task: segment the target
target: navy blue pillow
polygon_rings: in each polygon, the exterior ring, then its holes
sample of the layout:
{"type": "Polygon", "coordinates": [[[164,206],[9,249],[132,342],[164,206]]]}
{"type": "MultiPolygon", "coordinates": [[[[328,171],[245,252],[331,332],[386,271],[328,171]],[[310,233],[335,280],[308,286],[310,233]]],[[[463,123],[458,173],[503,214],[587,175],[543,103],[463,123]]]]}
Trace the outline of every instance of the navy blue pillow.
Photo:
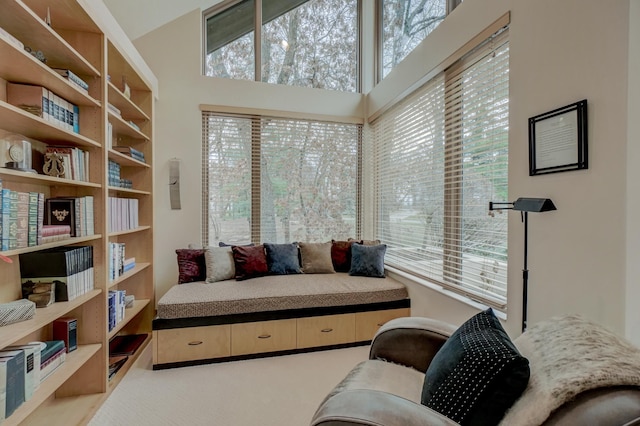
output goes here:
{"type": "Polygon", "coordinates": [[[461,425],[497,425],[507,411],[523,393],[528,383],[530,372],[528,360],[520,354],[511,341],[490,307],[471,318],[455,331],[436,354],[426,372],[421,399],[422,404],[448,417],[461,425]]]}
{"type": "Polygon", "coordinates": [[[269,269],[269,273],[274,275],[295,274],[301,273],[297,244],[293,243],[289,244],[282,244],[264,243],[264,245],[267,257],[267,262],[269,269]]]}
{"type": "Polygon", "coordinates": [[[377,277],[384,278],[384,257],[386,250],[386,244],[372,245],[353,244],[351,247],[351,265],[349,271],[349,275],[365,276],[370,277],[377,277]]]}

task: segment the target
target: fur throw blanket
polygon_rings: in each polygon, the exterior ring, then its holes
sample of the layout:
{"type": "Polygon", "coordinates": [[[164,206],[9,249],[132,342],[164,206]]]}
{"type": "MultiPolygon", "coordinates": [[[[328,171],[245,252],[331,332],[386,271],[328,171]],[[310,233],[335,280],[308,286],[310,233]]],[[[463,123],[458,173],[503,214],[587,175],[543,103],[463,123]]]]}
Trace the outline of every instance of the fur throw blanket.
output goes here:
{"type": "Polygon", "coordinates": [[[590,322],[578,315],[570,315],[543,321],[533,326],[515,340],[514,343],[523,356],[529,359],[531,375],[528,385],[521,397],[506,414],[500,424],[513,426],[541,425],[554,410],[584,391],[596,388],[617,385],[631,385],[640,386],[640,349],[601,326],[590,322]]]}

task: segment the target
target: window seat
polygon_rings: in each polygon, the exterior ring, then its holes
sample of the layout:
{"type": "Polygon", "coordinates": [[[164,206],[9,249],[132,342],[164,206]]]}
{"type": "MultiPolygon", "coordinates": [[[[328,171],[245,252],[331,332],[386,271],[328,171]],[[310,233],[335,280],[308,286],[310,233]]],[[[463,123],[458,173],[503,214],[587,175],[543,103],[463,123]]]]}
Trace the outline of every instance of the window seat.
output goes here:
{"type": "Polygon", "coordinates": [[[379,327],[390,319],[410,315],[410,302],[405,285],[391,278],[375,278],[352,276],[345,273],[325,274],[272,275],[242,281],[230,280],[213,283],[197,282],[175,285],[158,301],[157,316],[153,322],[153,368],[158,369],[314,350],[368,344],[379,327]]]}

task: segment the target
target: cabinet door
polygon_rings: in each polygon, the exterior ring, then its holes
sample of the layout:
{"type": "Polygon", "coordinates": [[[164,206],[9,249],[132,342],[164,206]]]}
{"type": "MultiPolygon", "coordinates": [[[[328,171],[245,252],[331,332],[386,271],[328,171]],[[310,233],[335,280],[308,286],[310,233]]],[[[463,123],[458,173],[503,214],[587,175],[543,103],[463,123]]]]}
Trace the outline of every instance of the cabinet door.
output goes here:
{"type": "Polygon", "coordinates": [[[222,357],[226,357],[230,355],[230,325],[221,325],[219,326],[210,326],[182,328],[154,331],[154,339],[157,339],[157,359],[156,363],[160,364],[222,357]]]}
{"type": "Polygon", "coordinates": [[[334,315],[304,318],[297,319],[297,348],[305,348],[350,343],[355,341],[355,314],[342,314],[338,315],[334,315]]]}
{"type": "Polygon", "coordinates": [[[231,328],[232,332],[232,344],[231,355],[240,355],[269,352],[294,349],[296,346],[296,319],[286,320],[268,321],[236,324],[232,324],[231,328]]]}
{"type": "Polygon", "coordinates": [[[410,308],[401,308],[399,309],[395,309],[379,311],[363,312],[356,313],[356,336],[355,340],[358,342],[371,340],[379,328],[387,322],[396,318],[410,316],[410,308]]]}

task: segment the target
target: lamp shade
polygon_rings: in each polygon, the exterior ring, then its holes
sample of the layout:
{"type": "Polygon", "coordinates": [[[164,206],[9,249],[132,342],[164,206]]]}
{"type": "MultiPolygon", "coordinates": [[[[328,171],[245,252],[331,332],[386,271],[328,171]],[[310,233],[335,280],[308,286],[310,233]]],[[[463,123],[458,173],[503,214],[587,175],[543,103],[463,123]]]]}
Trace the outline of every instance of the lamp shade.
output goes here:
{"type": "Polygon", "coordinates": [[[521,197],[516,200],[513,204],[513,210],[528,212],[544,212],[549,211],[556,210],[556,207],[553,203],[551,199],[543,198],[527,198],[521,197]]]}

